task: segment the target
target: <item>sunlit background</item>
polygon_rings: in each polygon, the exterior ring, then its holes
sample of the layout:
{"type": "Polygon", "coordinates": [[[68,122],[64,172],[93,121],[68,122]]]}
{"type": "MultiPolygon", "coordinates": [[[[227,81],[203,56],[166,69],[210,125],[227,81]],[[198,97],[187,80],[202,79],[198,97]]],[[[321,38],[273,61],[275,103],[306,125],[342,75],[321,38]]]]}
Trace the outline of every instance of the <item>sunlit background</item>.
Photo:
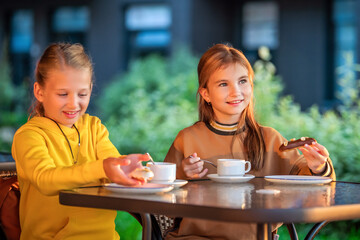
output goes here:
{"type": "Polygon", "coordinates": [[[229,42],[243,51],[253,63],[257,58],[257,49],[264,45],[270,48],[274,63],[285,82],[286,93],[291,93],[300,104],[305,108],[315,103],[325,107],[333,106],[336,92],[339,87],[334,69],[345,61],[343,55],[345,51],[353,54],[354,62],[359,58],[358,43],[360,24],[358,13],[360,3],[356,0],[274,1],[204,0],[119,0],[103,1],[99,0],[41,1],[12,0],[0,2],[0,28],[1,58],[7,53],[11,68],[12,82],[17,85],[33,81],[33,72],[35,63],[44,49],[49,43],[58,41],[77,42],[84,44],[94,60],[99,91],[115,74],[126,70],[130,61],[155,52],[167,56],[171,55],[180,43],[188,46],[194,53],[201,54],[214,43],[229,42]]]}
{"type": "MultiPolygon", "coordinates": [[[[215,43],[229,43],[243,51],[253,65],[257,74],[256,99],[258,117],[261,123],[277,128],[286,138],[300,137],[306,134],[315,137],[329,149],[338,177],[342,180],[360,181],[360,153],[355,152],[360,148],[358,86],[360,54],[360,0],[277,0],[270,1],[246,0],[26,0],[0,1],[0,151],[9,152],[13,135],[17,128],[26,121],[32,95],[33,74],[36,62],[48,44],[54,42],[82,42],[94,63],[96,83],[89,109],[90,113],[101,117],[109,130],[112,140],[121,153],[137,152],[151,152],[158,162],[162,160],[178,131],[197,120],[196,100],[195,96],[197,85],[196,71],[198,58],[215,43]],[[258,49],[264,45],[270,53],[262,57],[258,49]]],[[[133,227],[122,224],[121,239],[131,239],[135,236],[139,237],[139,226],[129,232],[124,231],[133,227]]],[[[332,232],[328,231],[324,239],[328,239],[332,232]]],[[[352,224],[339,223],[343,228],[352,224]]],[[[338,235],[333,239],[343,238],[338,235]]]]}

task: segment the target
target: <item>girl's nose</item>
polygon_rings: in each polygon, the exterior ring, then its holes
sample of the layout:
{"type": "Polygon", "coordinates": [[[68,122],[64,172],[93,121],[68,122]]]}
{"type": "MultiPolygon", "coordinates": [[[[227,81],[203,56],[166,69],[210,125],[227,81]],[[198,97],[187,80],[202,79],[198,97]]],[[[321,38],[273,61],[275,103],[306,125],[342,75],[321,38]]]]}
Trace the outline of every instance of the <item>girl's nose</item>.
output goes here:
{"type": "Polygon", "coordinates": [[[231,86],[230,91],[230,95],[233,96],[237,96],[241,95],[241,87],[238,85],[235,84],[231,86]]]}
{"type": "Polygon", "coordinates": [[[72,108],[76,108],[78,104],[78,100],[77,96],[73,95],[74,96],[70,96],[68,100],[68,107],[72,108]]]}

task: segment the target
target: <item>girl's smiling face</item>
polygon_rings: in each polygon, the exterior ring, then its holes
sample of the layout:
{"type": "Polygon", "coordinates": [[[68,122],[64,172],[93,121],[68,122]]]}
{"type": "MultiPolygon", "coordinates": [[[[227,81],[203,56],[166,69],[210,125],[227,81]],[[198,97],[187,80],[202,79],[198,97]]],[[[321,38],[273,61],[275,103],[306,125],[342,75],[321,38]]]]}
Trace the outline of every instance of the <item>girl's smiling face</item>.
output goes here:
{"type": "Polygon", "coordinates": [[[61,124],[68,127],[72,127],[75,122],[84,114],[89,104],[91,92],[91,73],[87,70],[81,69],[77,69],[70,67],[66,67],[61,70],[52,70],[49,74],[44,86],[40,86],[36,81],[34,85],[34,94],[38,101],[42,103],[44,108],[45,116],[52,119],[61,124]]]}
{"type": "Polygon", "coordinates": [[[212,74],[208,80],[206,88],[200,89],[200,93],[206,102],[210,103],[214,112],[215,120],[224,124],[233,124],[239,121],[242,111],[248,106],[251,99],[253,90],[250,81],[247,68],[238,63],[234,63],[218,69],[212,74]]]}

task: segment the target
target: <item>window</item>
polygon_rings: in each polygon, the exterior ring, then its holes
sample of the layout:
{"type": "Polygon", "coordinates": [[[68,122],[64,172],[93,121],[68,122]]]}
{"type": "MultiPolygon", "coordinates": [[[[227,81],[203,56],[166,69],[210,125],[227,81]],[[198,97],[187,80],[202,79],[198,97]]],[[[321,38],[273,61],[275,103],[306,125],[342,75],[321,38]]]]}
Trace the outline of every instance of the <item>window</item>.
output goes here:
{"type": "Polygon", "coordinates": [[[356,21],[355,9],[357,4],[355,0],[334,0],[334,8],[333,19],[335,28],[334,29],[334,37],[335,41],[334,54],[334,63],[337,70],[335,74],[335,91],[340,99],[340,100],[345,101],[349,100],[351,90],[356,86],[356,74],[355,70],[350,64],[358,63],[356,46],[357,42],[356,21]]]}
{"type": "Polygon", "coordinates": [[[172,23],[171,10],[169,6],[162,4],[137,4],[128,6],[125,11],[125,26],[127,39],[126,40],[126,44],[127,56],[130,60],[156,52],[161,54],[166,55],[171,42],[171,37],[170,28],[172,23]]]}
{"type": "Polygon", "coordinates": [[[18,85],[22,84],[25,78],[30,76],[32,71],[30,61],[30,53],[33,42],[33,12],[30,10],[17,10],[11,15],[10,22],[10,42],[9,40],[10,48],[10,59],[13,71],[12,72],[13,79],[14,83],[18,85]]]}
{"type": "Polygon", "coordinates": [[[248,2],[244,4],[243,11],[243,46],[248,50],[257,50],[261,46],[266,46],[271,49],[275,49],[279,46],[278,39],[278,5],[274,2],[248,2]]]}
{"type": "Polygon", "coordinates": [[[52,16],[51,36],[51,40],[55,42],[60,41],[70,42],[75,43],[81,43],[85,46],[85,34],[89,27],[90,19],[90,15],[88,7],[84,6],[78,7],[63,7],[57,8],[54,12],[52,16]]]}

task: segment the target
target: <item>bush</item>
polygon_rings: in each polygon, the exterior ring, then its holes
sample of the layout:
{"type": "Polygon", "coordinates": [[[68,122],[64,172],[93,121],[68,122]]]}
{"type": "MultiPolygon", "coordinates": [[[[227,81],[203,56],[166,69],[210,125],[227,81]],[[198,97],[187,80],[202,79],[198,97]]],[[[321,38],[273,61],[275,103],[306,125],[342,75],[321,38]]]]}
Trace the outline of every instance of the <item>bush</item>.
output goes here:
{"type": "Polygon", "coordinates": [[[134,153],[135,152],[142,153],[149,152],[156,161],[163,161],[168,150],[178,131],[185,127],[190,125],[196,121],[197,117],[197,107],[196,102],[197,80],[196,70],[197,59],[184,49],[180,49],[171,59],[165,59],[155,55],[150,56],[142,60],[139,60],[131,64],[129,72],[122,76],[116,76],[112,82],[106,89],[97,103],[102,118],[110,132],[110,138],[122,154],[134,153]]]}
{"type": "MultiPolygon", "coordinates": [[[[340,83],[342,83],[342,93],[338,95],[342,104],[336,110],[329,110],[321,113],[316,104],[306,111],[302,111],[299,105],[293,102],[292,96],[281,96],[282,85],[278,76],[274,75],[275,70],[271,63],[263,59],[254,64],[254,68],[256,75],[255,87],[256,111],[257,117],[261,124],[275,128],[287,139],[298,138],[305,136],[313,137],[328,149],[335,168],[338,180],[360,182],[359,171],[360,173],[360,152],[356,151],[360,146],[360,121],[358,120],[360,115],[360,102],[357,98],[359,90],[358,87],[354,88],[353,85],[349,85],[348,74],[344,74],[340,83]]],[[[350,62],[338,69],[359,70],[358,66],[350,62]],[[354,66],[352,69],[349,66],[354,66]]]]}
{"type": "Polygon", "coordinates": [[[140,240],[142,237],[142,227],[140,223],[132,216],[128,213],[126,212],[118,211],[117,216],[115,220],[116,230],[120,235],[120,239],[123,240],[133,240],[137,239],[140,240]]]}
{"type": "Polygon", "coordinates": [[[7,47],[4,43],[2,54],[0,61],[0,151],[6,152],[10,152],[13,136],[17,128],[19,127],[27,121],[26,105],[29,101],[29,94],[27,89],[29,89],[26,82],[19,86],[15,86],[12,81],[11,76],[11,67],[10,69],[7,53],[7,47]]]}

